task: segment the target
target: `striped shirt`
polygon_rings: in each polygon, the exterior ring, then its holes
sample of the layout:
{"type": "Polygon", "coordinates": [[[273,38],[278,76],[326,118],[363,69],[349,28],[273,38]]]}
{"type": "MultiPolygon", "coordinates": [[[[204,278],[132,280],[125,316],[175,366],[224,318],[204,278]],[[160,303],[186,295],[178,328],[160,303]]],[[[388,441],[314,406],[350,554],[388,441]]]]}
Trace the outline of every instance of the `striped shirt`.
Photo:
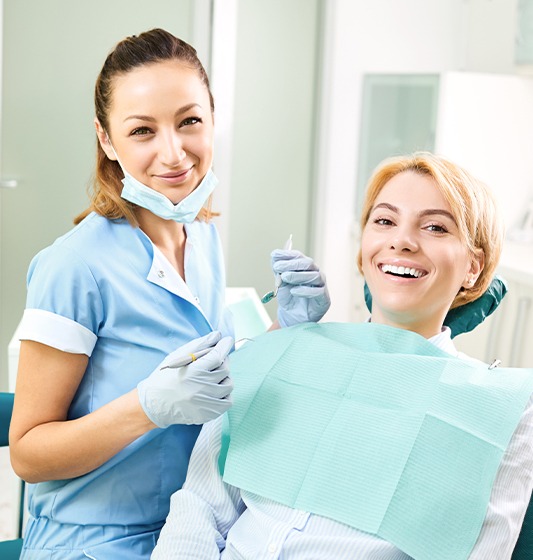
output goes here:
{"type": "MultiPolygon", "coordinates": [[[[204,426],[192,454],[186,481],[182,489],[172,495],[170,512],[152,557],[153,560],[185,559],[262,560],[409,560],[412,558],[387,541],[330,519],[288,507],[223,483],[218,466],[218,458],[221,447],[222,420],[218,419],[204,426]]],[[[526,408],[504,455],[495,480],[486,516],[479,536],[470,556],[470,560],[507,560],[511,557],[531,495],[533,484],[533,397],[526,408]]],[[[443,332],[429,340],[442,350],[465,359],[471,359],[457,352],[451,340],[449,329],[444,328],[443,332]]]]}

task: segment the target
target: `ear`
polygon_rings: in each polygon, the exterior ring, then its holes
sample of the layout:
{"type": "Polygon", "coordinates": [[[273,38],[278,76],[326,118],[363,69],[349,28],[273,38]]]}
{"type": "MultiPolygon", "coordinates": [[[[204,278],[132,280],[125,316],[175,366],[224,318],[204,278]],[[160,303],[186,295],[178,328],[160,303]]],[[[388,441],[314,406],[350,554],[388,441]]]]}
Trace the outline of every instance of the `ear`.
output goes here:
{"type": "Polygon", "coordinates": [[[108,135],[102,126],[97,118],[95,118],[94,122],[99,143],[104,152],[109,159],[115,161],[117,160],[114,150],[110,142],[108,135]]]}
{"type": "Polygon", "coordinates": [[[470,269],[465,277],[462,287],[466,289],[471,289],[475,284],[484,267],[484,252],[482,248],[477,248],[472,256],[470,269]]]}

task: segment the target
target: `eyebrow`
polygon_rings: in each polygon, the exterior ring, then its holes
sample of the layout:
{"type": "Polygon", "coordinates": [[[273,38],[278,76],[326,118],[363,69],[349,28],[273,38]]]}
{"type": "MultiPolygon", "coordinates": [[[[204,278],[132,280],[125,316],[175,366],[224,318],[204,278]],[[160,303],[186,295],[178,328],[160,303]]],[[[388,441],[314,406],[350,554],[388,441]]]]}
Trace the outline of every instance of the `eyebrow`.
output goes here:
{"type": "MultiPolygon", "coordinates": [[[[175,112],[174,116],[176,117],[181,115],[196,107],[202,109],[201,105],[197,103],[191,103],[182,107],[175,112]]],[[[130,115],[123,120],[123,122],[130,120],[141,120],[155,123],[156,119],[150,116],[146,115],[130,115]]]]}
{"type": "MultiPolygon", "coordinates": [[[[437,215],[441,215],[446,217],[453,221],[453,223],[457,223],[454,216],[448,211],[443,209],[426,209],[419,212],[418,215],[422,217],[437,215]]],[[[399,208],[389,203],[384,202],[379,204],[378,204],[372,208],[372,212],[373,211],[379,208],[384,208],[388,209],[393,212],[399,214],[401,213],[399,208]]]]}

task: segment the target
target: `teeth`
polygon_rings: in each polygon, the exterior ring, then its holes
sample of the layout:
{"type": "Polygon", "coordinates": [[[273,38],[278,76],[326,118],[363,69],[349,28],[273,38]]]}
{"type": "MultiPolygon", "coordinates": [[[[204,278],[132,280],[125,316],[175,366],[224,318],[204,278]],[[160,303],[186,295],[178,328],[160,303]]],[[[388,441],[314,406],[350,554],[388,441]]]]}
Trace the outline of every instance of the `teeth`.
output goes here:
{"type": "Polygon", "coordinates": [[[400,275],[408,275],[413,277],[418,278],[422,276],[423,272],[414,268],[412,268],[401,266],[397,266],[388,264],[384,264],[381,268],[383,272],[389,272],[393,274],[400,275]]]}

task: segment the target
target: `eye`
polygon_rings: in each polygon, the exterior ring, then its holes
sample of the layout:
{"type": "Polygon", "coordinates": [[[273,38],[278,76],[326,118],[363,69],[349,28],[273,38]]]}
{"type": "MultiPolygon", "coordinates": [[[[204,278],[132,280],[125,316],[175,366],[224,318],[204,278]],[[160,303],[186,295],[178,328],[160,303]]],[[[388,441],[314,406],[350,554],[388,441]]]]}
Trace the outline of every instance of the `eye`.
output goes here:
{"type": "Polygon", "coordinates": [[[448,233],[448,229],[444,226],[443,225],[434,223],[435,224],[430,224],[426,226],[425,225],[425,229],[431,232],[445,234],[443,233],[448,233]]]}
{"type": "Polygon", "coordinates": [[[394,224],[395,223],[391,220],[387,218],[383,218],[379,217],[381,218],[375,218],[373,221],[374,224],[381,226],[393,226],[394,224]]]}
{"type": "Polygon", "coordinates": [[[153,132],[152,131],[151,129],[147,127],[138,127],[131,131],[130,135],[133,136],[145,136],[153,132]]]}
{"type": "Polygon", "coordinates": [[[188,117],[180,123],[180,127],[185,126],[196,125],[194,124],[202,123],[202,119],[199,117],[188,117]]]}

